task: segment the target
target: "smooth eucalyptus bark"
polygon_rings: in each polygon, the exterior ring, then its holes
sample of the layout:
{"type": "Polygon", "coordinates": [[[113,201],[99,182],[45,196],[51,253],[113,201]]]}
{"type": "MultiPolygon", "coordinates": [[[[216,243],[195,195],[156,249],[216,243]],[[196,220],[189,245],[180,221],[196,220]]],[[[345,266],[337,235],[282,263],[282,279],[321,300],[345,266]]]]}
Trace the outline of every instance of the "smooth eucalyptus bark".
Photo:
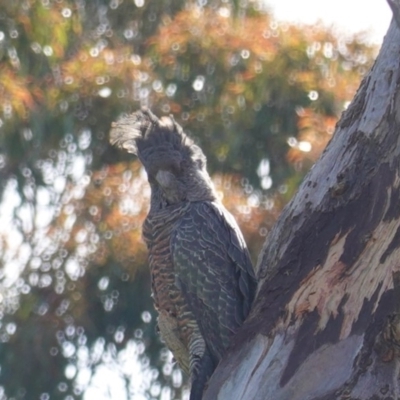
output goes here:
{"type": "MultiPolygon", "coordinates": [[[[222,399],[276,399],[280,400],[331,399],[399,399],[400,341],[400,145],[400,26],[393,20],[374,66],[362,82],[353,102],[343,114],[337,126],[334,136],[321,157],[302,184],[297,194],[285,209],[267,239],[259,260],[259,284],[257,297],[250,315],[237,336],[229,354],[224,358],[211,378],[203,398],[207,400],[222,399]]],[[[398,6],[398,0],[391,0],[391,6],[398,6]]]]}

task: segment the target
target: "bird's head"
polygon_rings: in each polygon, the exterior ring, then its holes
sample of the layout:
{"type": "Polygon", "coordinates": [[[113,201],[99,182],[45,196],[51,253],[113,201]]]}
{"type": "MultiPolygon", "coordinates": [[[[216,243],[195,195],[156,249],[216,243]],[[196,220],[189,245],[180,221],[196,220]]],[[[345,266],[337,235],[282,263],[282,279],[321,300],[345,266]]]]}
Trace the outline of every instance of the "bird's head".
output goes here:
{"type": "Polygon", "coordinates": [[[110,142],[131,153],[136,154],[146,170],[152,191],[152,207],[163,208],[169,205],[187,201],[212,201],[216,198],[212,183],[206,169],[206,158],[201,150],[183,131],[172,116],[158,119],[147,107],[130,115],[122,118],[113,124],[110,134],[110,142]]]}

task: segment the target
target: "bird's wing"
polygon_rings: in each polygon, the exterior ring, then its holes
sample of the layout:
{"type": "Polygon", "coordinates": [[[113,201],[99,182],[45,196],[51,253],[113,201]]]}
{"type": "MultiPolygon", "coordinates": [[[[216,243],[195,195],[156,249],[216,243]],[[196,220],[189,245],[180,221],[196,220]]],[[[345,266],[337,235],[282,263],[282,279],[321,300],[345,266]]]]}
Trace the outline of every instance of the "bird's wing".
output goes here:
{"type": "Polygon", "coordinates": [[[174,268],[177,277],[176,284],[182,292],[191,309],[207,345],[216,361],[221,358],[233,335],[243,322],[249,311],[255,292],[255,281],[254,272],[248,252],[240,231],[233,219],[223,206],[216,203],[206,202],[193,203],[181,220],[172,237],[171,243],[174,268]]]}

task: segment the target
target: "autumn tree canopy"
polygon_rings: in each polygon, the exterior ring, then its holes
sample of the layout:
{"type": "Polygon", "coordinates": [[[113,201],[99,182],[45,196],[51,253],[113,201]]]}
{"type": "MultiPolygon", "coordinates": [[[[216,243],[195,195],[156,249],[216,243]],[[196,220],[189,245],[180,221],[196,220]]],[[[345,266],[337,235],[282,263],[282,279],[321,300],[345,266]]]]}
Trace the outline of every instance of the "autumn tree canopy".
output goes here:
{"type": "Polygon", "coordinates": [[[141,240],[141,223],[147,211],[149,191],[139,163],[107,145],[111,121],[146,104],[159,115],[171,113],[205,151],[216,188],[240,224],[255,260],[268,230],[330,138],[339,115],[347,106],[377,50],[363,43],[362,37],[342,38],[320,26],[309,27],[280,24],[255,0],[244,6],[216,0],[202,7],[193,1],[62,1],[0,0],[0,229],[1,269],[0,384],[4,398],[80,399],[86,390],[96,391],[104,371],[110,371],[127,383],[123,390],[129,394],[146,393],[150,397],[179,397],[186,379],[173,363],[156,334],[144,245],[141,240]],[[138,378],[137,365],[143,377],[138,378]]]}

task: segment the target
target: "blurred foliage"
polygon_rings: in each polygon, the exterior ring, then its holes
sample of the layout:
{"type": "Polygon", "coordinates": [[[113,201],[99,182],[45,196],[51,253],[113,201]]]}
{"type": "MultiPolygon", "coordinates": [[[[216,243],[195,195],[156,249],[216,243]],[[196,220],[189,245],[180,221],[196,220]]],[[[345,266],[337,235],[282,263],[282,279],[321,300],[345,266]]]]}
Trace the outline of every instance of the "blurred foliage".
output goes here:
{"type": "Polygon", "coordinates": [[[28,399],[133,398],[180,398],[187,393],[186,380],[158,338],[146,261],[146,250],[140,237],[142,222],[148,210],[149,188],[139,162],[109,146],[107,136],[112,121],[147,104],[159,115],[171,112],[205,151],[218,193],[241,225],[254,261],[277,216],[332,135],[337,118],[350,101],[376,50],[363,43],[361,36],[349,39],[337,37],[322,27],[302,27],[276,23],[258,1],[108,0],[0,0],[0,393],[0,399],[28,399]]]}

